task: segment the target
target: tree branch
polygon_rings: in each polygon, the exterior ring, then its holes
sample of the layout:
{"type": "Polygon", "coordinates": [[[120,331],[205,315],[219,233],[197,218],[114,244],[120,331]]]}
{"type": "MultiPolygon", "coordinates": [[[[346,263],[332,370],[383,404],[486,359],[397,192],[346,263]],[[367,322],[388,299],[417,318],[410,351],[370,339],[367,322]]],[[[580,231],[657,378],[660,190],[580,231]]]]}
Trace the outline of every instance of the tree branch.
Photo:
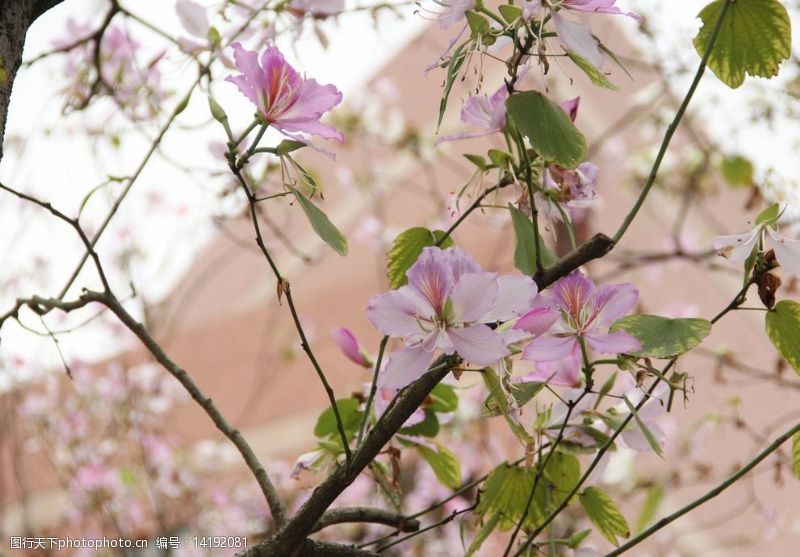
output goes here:
{"type": "Polygon", "coordinates": [[[314,528],[327,509],[336,499],[358,476],[380,452],[411,415],[424,401],[435,386],[453,369],[461,363],[459,356],[440,356],[422,377],[401,391],[365,438],[363,444],[354,452],[349,466],[339,466],[314,490],[309,498],[289,522],[270,539],[260,544],[247,549],[242,555],[246,557],[287,557],[295,555],[303,546],[303,541],[314,528]]]}
{"type": "Polygon", "coordinates": [[[553,265],[537,273],[534,278],[539,290],[543,290],[557,280],[567,275],[581,266],[595,259],[601,258],[608,253],[614,248],[615,244],[614,240],[602,233],[598,233],[588,240],[561,258],[553,265]]]}
{"type": "Polygon", "coordinates": [[[324,514],[313,528],[310,533],[317,532],[331,525],[356,522],[380,524],[394,527],[403,532],[414,532],[420,529],[420,524],[418,520],[407,518],[403,515],[381,509],[365,507],[353,507],[347,508],[331,509],[324,514]]]}

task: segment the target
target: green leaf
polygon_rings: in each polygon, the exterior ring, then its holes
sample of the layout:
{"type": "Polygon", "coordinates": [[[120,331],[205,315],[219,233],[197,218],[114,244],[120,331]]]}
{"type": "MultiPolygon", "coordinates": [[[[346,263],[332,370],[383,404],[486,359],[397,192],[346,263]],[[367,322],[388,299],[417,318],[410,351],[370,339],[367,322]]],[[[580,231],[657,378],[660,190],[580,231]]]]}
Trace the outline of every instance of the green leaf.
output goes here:
{"type": "Polygon", "coordinates": [[[655,485],[648,490],[642,505],[642,507],[634,529],[634,533],[638,534],[644,530],[653,520],[663,499],[664,493],[663,487],[659,485],[655,485]]]}
{"type": "Polygon", "coordinates": [[[437,445],[437,451],[423,444],[416,444],[416,448],[431,467],[436,477],[446,486],[455,489],[459,487],[462,481],[461,476],[460,462],[454,453],[442,445],[437,445]]]}
{"type": "Polygon", "coordinates": [[[471,32],[471,36],[474,37],[488,32],[491,28],[490,24],[484,16],[474,11],[470,10],[465,12],[466,19],[471,32]]]}
{"type": "MultiPolygon", "coordinates": [[[[493,470],[484,484],[484,490],[475,513],[482,516],[498,517],[497,528],[502,531],[506,531],[514,527],[522,516],[534,482],[535,474],[532,469],[515,466],[504,463],[493,470]]],[[[546,482],[540,481],[537,487],[536,492],[525,519],[525,525],[530,528],[534,528],[543,521],[548,508],[546,482]]]]}
{"type": "MultiPolygon", "coordinates": [[[[780,63],[791,56],[791,21],[785,6],[779,0],[736,0],[730,4],[710,57],[708,65],[718,78],[732,88],[737,88],[743,83],[746,75],[770,78],[778,74],[780,63]]],[[[701,57],[705,53],[717,21],[721,15],[725,1],[717,0],[707,5],[698,15],[703,24],[693,42],[696,49],[701,57]]]]}
{"type": "Polygon", "coordinates": [[[780,204],[774,203],[762,211],[756,218],[756,225],[759,226],[765,224],[771,224],[777,221],[781,215],[780,204]]]}
{"type": "Polygon", "coordinates": [[[614,545],[618,545],[617,536],[627,538],[630,534],[630,529],[624,517],[612,499],[603,491],[595,487],[588,487],[579,496],[580,502],[591,521],[606,538],[614,545]]]}
{"type": "MultiPolygon", "coordinates": [[[[398,288],[408,283],[406,273],[417,260],[422,251],[426,247],[434,246],[446,233],[440,230],[432,231],[423,227],[415,227],[402,232],[395,238],[392,249],[387,253],[387,274],[391,288],[398,288]]],[[[452,239],[448,237],[439,247],[446,248],[454,245],[452,239]]]]}
{"type": "Polygon", "coordinates": [[[490,519],[483,524],[473,539],[467,551],[464,555],[464,557],[473,557],[496,527],[501,515],[497,514],[490,517],[490,519]]]}
{"type": "MultiPolygon", "coordinates": [[[[509,203],[508,207],[511,214],[514,231],[516,240],[514,258],[515,267],[525,274],[533,276],[536,272],[536,262],[537,244],[532,221],[521,211],[509,203]]],[[[546,268],[554,263],[558,260],[543,243],[541,235],[539,235],[539,241],[538,245],[541,250],[541,263],[546,268]]]]}
{"type": "Polygon", "coordinates": [[[734,187],[745,186],[751,186],[754,182],[754,167],[750,160],[740,155],[724,156],[720,162],[720,170],[723,177],[729,185],[734,187]]]}
{"type": "Polygon", "coordinates": [[[795,476],[800,480],[800,432],[793,434],[792,441],[792,466],[795,476]]]}
{"type": "Polygon", "coordinates": [[[339,254],[343,256],[348,253],[348,245],[346,237],[338,230],[328,218],[327,215],[302,193],[295,188],[287,186],[291,190],[304,212],[312,227],[317,234],[322,239],[339,254]]]}
{"type": "Polygon", "coordinates": [[[572,60],[590,79],[595,85],[615,91],[620,90],[617,86],[607,78],[608,77],[585,59],[576,53],[568,50],[567,53],[572,60]]]}
{"type": "Polygon", "coordinates": [[[611,327],[612,331],[622,330],[626,331],[638,339],[642,345],[642,350],[633,353],[634,355],[665,359],[674,357],[684,353],[699,345],[702,341],[711,331],[711,323],[705,319],[690,318],[672,319],[660,316],[639,314],[625,317],[615,322],[611,327]]]}
{"type": "Polygon", "coordinates": [[[485,158],[479,155],[471,154],[463,154],[464,157],[475,165],[479,170],[483,171],[488,170],[489,166],[486,161],[485,158]]]}
{"type": "Polygon", "coordinates": [[[498,10],[505,21],[509,23],[512,23],[522,16],[522,9],[516,6],[506,5],[508,4],[504,4],[499,6],[498,10]]]}
{"type": "Polygon", "coordinates": [[[498,167],[502,168],[506,168],[513,162],[513,158],[511,154],[505,151],[496,149],[489,149],[488,155],[493,164],[498,167]]]}
{"type": "Polygon", "coordinates": [[[558,451],[551,455],[544,470],[544,475],[553,485],[558,490],[566,494],[572,490],[579,482],[581,475],[581,469],[580,464],[577,458],[571,454],[558,451]]]}
{"type": "Polygon", "coordinates": [[[570,548],[575,549],[588,537],[591,532],[591,529],[585,529],[574,534],[567,540],[567,544],[570,548]]]}
{"type": "Polygon", "coordinates": [[[481,412],[486,416],[504,416],[511,430],[520,441],[526,445],[534,443],[534,439],[520,422],[510,415],[510,405],[502,385],[500,378],[495,370],[491,368],[485,368],[481,374],[489,393],[484,405],[484,410],[481,412]]]}
{"type": "Polygon", "coordinates": [[[459,70],[466,58],[463,52],[468,43],[467,41],[458,46],[453,53],[448,64],[447,71],[447,75],[442,97],[440,101],[439,112],[437,122],[437,133],[441,124],[446,108],[450,92],[458,74],[459,70]]]}
{"type": "Polygon", "coordinates": [[[306,146],[307,144],[303,142],[294,140],[284,139],[275,149],[275,154],[281,156],[292,152],[306,146]]]}
{"type": "MultiPolygon", "coordinates": [[[[341,417],[344,429],[347,434],[352,434],[359,428],[362,413],[359,410],[360,403],[357,398],[337,399],[336,405],[341,417]]],[[[330,406],[321,413],[314,429],[314,435],[318,437],[334,436],[338,436],[338,431],[335,416],[333,410],[330,406]]]]}
{"type": "Polygon", "coordinates": [[[630,401],[627,397],[623,395],[623,399],[630,412],[631,412],[639,428],[640,428],[648,443],[653,450],[658,456],[663,458],[663,451],[658,441],[654,435],[644,422],[639,416],[635,406],[630,401]]]}
{"type": "Polygon", "coordinates": [[[456,411],[458,407],[459,399],[455,389],[451,386],[443,383],[439,383],[434,387],[429,396],[432,401],[430,405],[426,406],[426,409],[438,413],[450,413],[456,411]]]}
{"type": "Polygon", "coordinates": [[[800,374],[800,304],[790,300],[782,300],[775,305],[773,309],[766,314],[766,331],[768,336],[780,355],[794,370],[800,374]]]}
{"type": "Polygon", "coordinates": [[[565,168],[574,169],[581,163],[586,153],[586,141],[584,136],[580,133],[564,110],[541,93],[534,91],[526,91],[511,95],[506,102],[508,118],[521,133],[529,140],[531,145],[544,160],[554,162],[565,168]]]}
{"type": "Polygon", "coordinates": [[[426,409],[425,414],[425,419],[421,422],[412,426],[402,428],[398,431],[402,434],[407,435],[427,437],[434,438],[439,432],[440,426],[438,418],[434,412],[426,409]]]}

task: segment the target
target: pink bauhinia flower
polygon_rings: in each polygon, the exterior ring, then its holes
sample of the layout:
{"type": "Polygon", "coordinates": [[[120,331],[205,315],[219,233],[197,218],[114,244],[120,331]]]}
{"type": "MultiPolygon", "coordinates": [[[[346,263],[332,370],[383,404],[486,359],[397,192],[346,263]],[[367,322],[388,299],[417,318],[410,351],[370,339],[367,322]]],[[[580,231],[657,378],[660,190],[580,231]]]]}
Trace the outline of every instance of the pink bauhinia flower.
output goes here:
{"type": "Polygon", "coordinates": [[[360,345],[355,336],[349,329],[343,327],[333,330],[331,334],[334,341],[346,357],[358,365],[368,368],[372,367],[372,360],[362,346],[360,345]]]}
{"type": "Polygon", "coordinates": [[[506,101],[509,96],[507,86],[503,85],[489,97],[485,93],[471,96],[465,101],[461,111],[461,121],[481,129],[480,131],[472,132],[463,132],[455,135],[442,137],[437,140],[437,144],[444,142],[462,139],[480,137],[503,131],[506,125],[506,101]]]}
{"type": "MultiPolygon", "coordinates": [[[[628,312],[635,304],[638,298],[638,290],[631,283],[597,286],[578,270],[554,283],[552,289],[552,305],[550,310],[559,314],[560,318],[549,332],[535,338],[525,346],[522,358],[536,362],[536,371],[527,377],[557,385],[574,386],[580,382],[580,371],[582,360],[581,341],[598,353],[615,354],[635,351],[641,348],[640,341],[625,331],[608,332],[608,327],[628,312]]],[[[528,316],[523,316],[522,321],[528,316]]]]}
{"type": "Polygon", "coordinates": [[[570,10],[580,12],[615,14],[625,15],[641,22],[641,17],[633,12],[624,12],[615,6],[617,0],[523,0],[524,13],[529,17],[534,17],[543,8],[549,13],[557,35],[567,50],[573,51],[598,69],[602,67],[604,58],[597,41],[592,34],[591,28],[587,25],[570,20],[562,15],[562,10],[570,10]]]}
{"type": "Polygon", "coordinates": [[[226,80],[235,84],[244,95],[254,103],[261,118],[267,123],[293,139],[304,141],[298,134],[316,135],[325,139],[333,139],[343,142],[342,132],[320,122],[322,115],[340,103],[342,95],[333,84],[321,85],[315,80],[301,77],[274,45],[266,48],[259,61],[257,52],[244,49],[240,43],[233,43],[235,65],[243,74],[227,77],[226,80]]]}
{"type": "Polygon", "coordinates": [[[748,258],[760,242],[765,250],[772,249],[780,266],[793,275],[800,277],[800,241],[779,235],[774,229],[774,222],[769,221],[758,225],[752,230],[741,234],[726,235],[715,238],[712,243],[713,249],[718,250],[720,254],[734,262],[743,262],[748,258]]]}
{"type": "Polygon", "coordinates": [[[517,318],[529,309],[537,293],[536,285],[530,277],[501,275],[483,271],[470,255],[458,248],[443,249],[431,247],[424,249],[418,260],[407,272],[408,284],[398,289],[373,297],[367,309],[367,316],[378,329],[387,335],[405,340],[405,347],[395,351],[389,356],[386,367],[379,377],[379,383],[382,388],[401,388],[422,376],[429,367],[435,351],[440,350],[446,354],[457,353],[465,360],[481,366],[492,365],[509,354],[506,337],[491,329],[487,324],[517,318]]]}

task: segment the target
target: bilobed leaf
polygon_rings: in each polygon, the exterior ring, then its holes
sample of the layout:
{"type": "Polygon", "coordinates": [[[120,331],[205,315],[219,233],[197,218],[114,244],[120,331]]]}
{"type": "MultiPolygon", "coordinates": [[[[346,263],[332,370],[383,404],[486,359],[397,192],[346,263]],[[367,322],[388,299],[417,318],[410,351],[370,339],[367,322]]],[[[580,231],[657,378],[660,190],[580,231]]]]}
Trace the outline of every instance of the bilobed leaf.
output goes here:
{"type": "MultiPolygon", "coordinates": [[[[434,246],[446,233],[442,231],[432,231],[423,227],[415,227],[402,232],[395,238],[392,249],[387,253],[387,276],[393,289],[407,284],[406,272],[413,266],[425,247],[434,246]]],[[[448,237],[442,244],[442,249],[453,246],[452,239],[448,237]]]]}
{"type": "Polygon", "coordinates": [[[290,186],[288,186],[294,195],[314,230],[318,235],[322,239],[339,254],[343,256],[348,254],[348,245],[346,237],[337,229],[329,219],[325,213],[301,192],[290,186]]]}
{"type": "Polygon", "coordinates": [[[541,93],[534,91],[526,91],[511,95],[506,102],[508,118],[513,124],[529,141],[531,145],[544,160],[556,163],[565,168],[574,169],[582,162],[586,152],[586,140],[563,109],[541,93]]]}
{"type": "Polygon", "coordinates": [[[689,318],[672,319],[660,316],[639,314],[625,317],[615,322],[611,327],[611,331],[622,330],[626,331],[638,339],[642,345],[642,350],[633,353],[634,355],[665,359],[674,357],[684,353],[699,345],[706,336],[710,333],[712,325],[707,319],[689,318]]]}
{"type": "Polygon", "coordinates": [[[642,432],[651,448],[658,456],[663,458],[663,451],[658,441],[647,425],[645,423],[639,416],[636,408],[627,397],[623,395],[623,399],[630,412],[631,412],[638,426],[642,432]]]}
{"type": "MultiPolygon", "coordinates": [[[[511,214],[514,231],[516,240],[514,258],[515,267],[525,274],[533,276],[536,272],[536,262],[537,244],[532,221],[521,211],[509,203],[508,207],[511,214]]],[[[544,244],[540,233],[538,245],[541,252],[541,263],[545,268],[555,263],[557,259],[544,244]]]]}
{"type": "Polygon", "coordinates": [[[446,486],[456,490],[461,484],[461,474],[460,463],[456,455],[444,446],[437,445],[437,450],[432,449],[426,445],[416,444],[415,448],[419,451],[421,456],[427,461],[437,478],[446,486]]]}
{"type": "Polygon", "coordinates": [[[792,441],[792,463],[793,471],[796,477],[800,480],[800,432],[793,434],[792,441]]]}
{"type": "Polygon", "coordinates": [[[615,503],[605,492],[598,488],[594,487],[588,487],[579,496],[580,502],[591,521],[606,538],[614,545],[618,545],[617,536],[627,538],[630,534],[630,529],[627,522],[615,503]]]}
{"type": "MultiPolygon", "coordinates": [[[[791,21],[785,6],[778,0],[737,0],[731,2],[712,50],[708,65],[718,78],[732,88],[737,88],[743,83],[746,75],[770,78],[778,74],[780,63],[791,56],[791,21]]],[[[704,23],[694,40],[694,45],[699,55],[703,56],[707,48],[714,28],[722,12],[726,0],[716,0],[706,6],[698,16],[704,23]]]]}
{"type": "Polygon", "coordinates": [[[590,79],[595,85],[615,91],[620,90],[617,86],[607,78],[607,76],[578,54],[568,50],[567,53],[570,58],[590,79]]]}
{"type": "Polygon", "coordinates": [[[768,336],[780,355],[796,372],[800,374],[800,304],[790,300],[782,300],[776,304],[772,310],[766,313],[766,331],[768,336]]]}
{"type": "Polygon", "coordinates": [[[643,531],[652,521],[655,517],[664,495],[663,487],[659,485],[655,485],[650,488],[645,496],[640,513],[635,525],[634,533],[637,534],[643,531]]]}
{"type": "MultiPolygon", "coordinates": [[[[356,431],[360,424],[361,417],[362,413],[358,410],[360,403],[356,398],[338,399],[336,403],[338,409],[343,423],[343,427],[346,433],[351,433],[356,431]]],[[[314,429],[314,435],[318,437],[325,437],[331,435],[339,436],[334,412],[332,408],[328,407],[321,414],[314,429]]]]}
{"type": "Polygon", "coordinates": [[[724,156],[720,163],[720,170],[724,178],[728,184],[734,187],[745,186],[751,186],[754,182],[754,168],[752,162],[748,159],[739,155],[724,156]]]}

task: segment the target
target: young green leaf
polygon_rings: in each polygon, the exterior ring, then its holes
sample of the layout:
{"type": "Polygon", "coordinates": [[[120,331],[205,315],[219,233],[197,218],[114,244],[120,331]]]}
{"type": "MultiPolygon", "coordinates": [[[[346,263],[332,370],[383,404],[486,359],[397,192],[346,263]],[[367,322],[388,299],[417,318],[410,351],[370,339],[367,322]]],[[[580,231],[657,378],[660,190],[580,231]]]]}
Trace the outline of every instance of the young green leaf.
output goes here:
{"type": "Polygon", "coordinates": [[[490,168],[484,157],[480,156],[481,155],[469,154],[467,153],[462,155],[479,169],[479,170],[484,171],[490,168]]]}
{"type": "Polygon", "coordinates": [[[443,383],[439,383],[434,387],[429,396],[432,402],[426,409],[433,412],[444,413],[450,413],[455,411],[458,407],[459,399],[457,394],[452,386],[443,383]]]}
{"type": "Polygon", "coordinates": [[[606,538],[614,545],[618,545],[617,536],[627,538],[630,534],[630,529],[624,517],[614,502],[605,492],[598,488],[594,487],[588,487],[579,496],[580,502],[591,521],[606,538]]]}
{"type": "Polygon", "coordinates": [[[626,331],[638,339],[642,345],[642,350],[633,353],[634,355],[665,359],[675,357],[692,349],[701,343],[704,338],[710,334],[712,325],[709,321],[703,319],[691,318],[672,319],[660,316],[639,314],[625,317],[615,322],[611,327],[611,331],[622,330],[626,331]]]}
{"type": "Polygon", "coordinates": [[[623,399],[630,412],[631,412],[639,428],[640,428],[648,443],[653,450],[658,456],[663,458],[663,451],[658,441],[643,420],[639,416],[635,406],[630,401],[627,397],[623,395],[623,399]]]}
{"type": "MultiPolygon", "coordinates": [[[[514,231],[516,240],[514,258],[515,267],[527,275],[533,275],[537,272],[536,263],[537,244],[532,221],[521,211],[509,203],[508,207],[511,214],[514,231]]],[[[543,243],[541,235],[539,235],[539,241],[538,245],[541,250],[541,263],[545,268],[553,264],[557,259],[543,243]]]]}
{"type": "Polygon", "coordinates": [[[473,557],[475,554],[495,529],[500,518],[499,514],[490,517],[481,527],[473,539],[464,556],[465,557],[473,557]]]}
{"type": "Polygon", "coordinates": [[[607,78],[607,76],[591,64],[585,59],[573,51],[567,51],[567,53],[570,58],[590,79],[595,85],[615,91],[620,90],[617,86],[607,78]]]}
{"type": "Polygon", "coordinates": [[[416,444],[415,447],[423,458],[427,461],[437,478],[446,486],[452,489],[456,489],[460,486],[462,481],[461,476],[460,462],[454,453],[442,445],[437,445],[437,451],[426,445],[416,444]]]}
{"type": "Polygon", "coordinates": [[[307,144],[303,142],[294,140],[284,139],[275,149],[275,155],[284,155],[292,152],[301,148],[305,147],[307,144]]]}
{"type": "Polygon", "coordinates": [[[774,203],[759,213],[756,218],[756,225],[771,224],[777,221],[781,214],[780,204],[774,203]]]}
{"type": "Polygon", "coordinates": [[[439,433],[440,427],[439,421],[435,412],[426,409],[425,414],[425,419],[421,422],[412,426],[401,428],[399,432],[405,435],[417,436],[433,438],[439,433]]]}
{"type": "Polygon", "coordinates": [[[505,21],[509,23],[512,23],[522,16],[522,9],[516,6],[504,4],[498,7],[498,10],[505,21]]]}
{"type": "Polygon", "coordinates": [[[458,46],[453,53],[447,67],[447,75],[443,92],[440,103],[436,129],[437,133],[442,121],[446,108],[450,92],[458,74],[459,70],[466,58],[464,50],[468,43],[468,41],[458,46]]]}
{"type": "MultiPolygon", "coordinates": [[[[392,288],[399,288],[407,283],[406,272],[416,261],[424,248],[434,246],[446,233],[442,231],[431,231],[423,227],[415,227],[402,232],[395,238],[392,249],[387,253],[387,274],[392,288]]],[[[453,246],[452,239],[448,237],[441,245],[442,249],[453,246]]]]}
{"type": "Polygon", "coordinates": [[[766,331],[768,336],[780,355],[794,370],[800,374],[800,304],[790,300],[782,300],[776,304],[772,310],[766,313],[766,331]]]}
{"type": "Polygon", "coordinates": [[[302,193],[295,188],[288,186],[291,190],[304,212],[312,227],[319,237],[323,240],[340,255],[347,255],[348,251],[348,245],[346,237],[335,227],[324,212],[302,193]]]}
{"type": "MultiPolygon", "coordinates": [[[[336,404],[343,422],[343,427],[346,433],[351,434],[358,429],[360,422],[362,413],[358,410],[360,403],[356,398],[338,399],[336,404]]],[[[314,430],[314,435],[318,437],[324,437],[332,435],[338,436],[338,431],[336,423],[335,415],[332,408],[328,406],[319,417],[314,430]]]]}
{"type": "Polygon", "coordinates": [[[574,169],[581,163],[586,153],[586,140],[563,109],[541,93],[534,91],[526,91],[511,95],[506,101],[508,120],[529,140],[531,145],[544,160],[556,163],[565,168],[574,169]]]}
{"type": "MultiPolygon", "coordinates": [[[[791,20],[786,8],[779,0],[738,0],[731,2],[713,48],[708,65],[718,78],[732,88],[738,88],[744,81],[746,75],[770,78],[778,74],[780,63],[791,56],[791,20]]],[[[716,0],[706,6],[698,15],[703,24],[693,42],[700,57],[705,53],[713,31],[722,12],[726,0],[716,0]]]]}
{"type": "MultiPolygon", "coordinates": [[[[522,516],[533,485],[535,474],[533,469],[513,466],[505,462],[493,470],[484,484],[484,490],[475,513],[485,517],[498,517],[497,528],[502,531],[506,531],[514,527],[522,516]]],[[[541,481],[537,486],[536,492],[525,518],[525,525],[529,527],[535,527],[543,521],[549,507],[546,481],[541,481]]]]}
{"type": "Polygon", "coordinates": [[[514,417],[510,415],[511,408],[511,404],[501,383],[500,378],[495,370],[491,368],[486,368],[481,375],[489,392],[489,394],[484,404],[483,415],[488,416],[504,416],[511,430],[520,441],[524,444],[532,444],[535,440],[520,422],[514,417]]]}
{"type": "Polygon", "coordinates": [[[800,432],[793,434],[792,441],[792,465],[793,471],[796,477],[800,480],[800,432]]]}
{"type": "Polygon", "coordinates": [[[635,524],[634,533],[637,534],[643,531],[652,521],[655,517],[664,495],[664,488],[660,485],[655,485],[650,488],[645,496],[640,513],[635,524]]]}
{"type": "Polygon", "coordinates": [[[730,186],[737,187],[741,187],[751,186],[754,182],[754,167],[750,160],[740,155],[724,156],[719,165],[723,177],[730,186]]]}

